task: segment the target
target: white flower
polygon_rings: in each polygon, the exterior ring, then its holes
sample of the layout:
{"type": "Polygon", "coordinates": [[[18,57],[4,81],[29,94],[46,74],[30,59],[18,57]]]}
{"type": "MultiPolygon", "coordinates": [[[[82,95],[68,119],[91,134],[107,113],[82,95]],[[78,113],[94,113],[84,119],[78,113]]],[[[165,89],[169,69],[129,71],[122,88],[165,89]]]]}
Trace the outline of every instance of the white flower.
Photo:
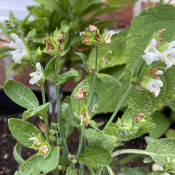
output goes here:
{"type": "Polygon", "coordinates": [[[163,71],[161,70],[157,70],[156,75],[162,75],[163,73],[163,71]]]}
{"type": "Polygon", "coordinates": [[[35,84],[36,83],[44,77],[43,74],[43,72],[42,72],[40,63],[38,62],[36,65],[36,72],[35,72],[28,74],[32,77],[29,82],[31,84],[35,84]]]}
{"type": "Polygon", "coordinates": [[[143,55],[143,58],[148,65],[150,65],[153,63],[151,62],[158,61],[160,59],[161,53],[157,50],[156,46],[156,42],[157,42],[155,38],[154,37],[151,41],[150,45],[148,46],[147,47],[144,51],[145,55],[143,55]]]}
{"type": "Polygon", "coordinates": [[[111,32],[108,32],[104,39],[104,41],[106,44],[110,44],[111,42],[111,37],[115,34],[119,32],[109,31],[111,32]]]}
{"type": "Polygon", "coordinates": [[[22,40],[23,39],[18,38],[20,37],[14,33],[11,33],[10,37],[11,35],[11,38],[15,41],[13,41],[10,43],[5,43],[4,45],[9,47],[13,49],[15,49],[15,51],[11,51],[10,53],[12,56],[12,60],[13,58],[14,62],[20,64],[23,57],[27,57],[29,55],[27,50],[22,40]]]}
{"type": "Polygon", "coordinates": [[[153,93],[156,98],[159,94],[160,92],[160,87],[163,87],[163,82],[160,80],[155,79],[151,79],[146,85],[146,87],[145,85],[146,89],[153,93]]]}

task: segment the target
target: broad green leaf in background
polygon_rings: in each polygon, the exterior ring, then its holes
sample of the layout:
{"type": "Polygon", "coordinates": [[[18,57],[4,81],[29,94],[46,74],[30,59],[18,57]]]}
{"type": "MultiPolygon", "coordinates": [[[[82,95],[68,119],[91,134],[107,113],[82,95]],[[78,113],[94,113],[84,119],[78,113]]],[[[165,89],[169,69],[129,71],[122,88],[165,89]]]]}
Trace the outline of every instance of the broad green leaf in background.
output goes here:
{"type": "MultiPolygon", "coordinates": [[[[125,64],[125,57],[124,52],[125,54],[125,49],[126,35],[128,34],[128,30],[124,30],[118,34],[116,34],[112,37],[112,41],[110,45],[107,45],[99,46],[98,57],[98,68],[99,70],[107,68],[117,66],[115,65],[120,65],[125,64]],[[112,51],[112,54],[108,54],[107,57],[107,58],[109,62],[105,64],[103,61],[103,59],[104,55],[109,51],[112,51]]],[[[89,60],[94,67],[95,64],[95,60],[96,50],[94,47],[91,52],[89,58],[89,60]]]]}
{"type": "MultiPolygon", "coordinates": [[[[42,138],[42,135],[39,129],[34,125],[28,122],[24,121],[20,119],[16,119],[12,118],[8,120],[8,122],[9,128],[14,138],[20,142],[18,143],[20,143],[26,147],[30,148],[34,148],[35,149],[34,145],[32,140],[29,139],[33,137],[40,138],[42,138]]],[[[42,142],[43,138],[42,140],[39,141],[42,142]]],[[[36,149],[38,149],[37,147],[36,149]]]]}
{"type": "Polygon", "coordinates": [[[147,169],[145,168],[140,167],[130,168],[125,167],[123,168],[122,168],[120,173],[117,175],[148,175],[149,174],[147,169]]]}
{"type": "MultiPolygon", "coordinates": [[[[148,44],[150,39],[154,32],[156,32],[161,29],[167,29],[160,35],[165,39],[163,40],[169,42],[173,40],[174,36],[175,20],[175,7],[168,5],[159,5],[146,10],[141,13],[141,15],[137,16],[132,23],[126,44],[126,55],[127,59],[126,61],[125,78],[125,82],[128,86],[131,81],[131,72],[133,65],[139,57],[143,55],[145,49],[148,44]]],[[[146,90],[140,90],[136,88],[133,89],[130,96],[130,99],[128,100],[129,104],[135,111],[145,113],[146,115],[150,115],[156,110],[160,109],[162,106],[167,105],[170,100],[174,99],[175,95],[175,88],[174,90],[175,82],[175,66],[166,71],[162,77],[163,81],[163,87],[158,97],[154,98],[153,94],[146,90]]],[[[145,62],[145,66],[147,66],[146,64],[145,62]]]]}
{"type": "Polygon", "coordinates": [[[175,130],[173,129],[169,129],[166,133],[166,137],[169,138],[174,138],[175,140],[175,130]]]}
{"type": "Polygon", "coordinates": [[[23,164],[25,161],[21,156],[22,148],[23,146],[19,143],[17,143],[14,148],[13,152],[13,156],[16,161],[19,165],[23,164]]]}
{"type": "Polygon", "coordinates": [[[58,8],[58,4],[56,0],[34,0],[35,2],[46,5],[46,6],[51,8],[55,10],[59,10],[56,8],[58,8]]]}
{"type": "Polygon", "coordinates": [[[68,167],[66,173],[66,175],[77,175],[77,169],[75,169],[68,167]]]}
{"type": "Polygon", "coordinates": [[[7,96],[13,101],[19,105],[23,107],[28,109],[29,108],[34,108],[39,106],[39,103],[37,98],[33,92],[28,88],[22,84],[17,82],[13,80],[7,80],[4,86],[4,90],[7,96]]]}
{"type": "Polygon", "coordinates": [[[80,156],[79,161],[85,163],[88,167],[96,169],[99,168],[103,167],[107,165],[112,161],[112,157],[110,153],[104,149],[96,146],[87,146],[85,152],[80,156]]]}
{"type": "MultiPolygon", "coordinates": [[[[99,108],[97,112],[98,113],[105,113],[112,112],[114,111],[116,107],[123,95],[125,91],[119,87],[110,83],[105,83],[103,82],[99,79],[98,78],[96,83],[95,90],[96,95],[97,93],[99,104],[99,108]]],[[[115,78],[115,79],[120,80],[123,75],[124,66],[114,66],[116,67],[105,69],[107,70],[104,70],[100,73],[104,73],[110,75],[115,78]]],[[[92,75],[88,75],[87,78],[90,84],[91,82],[92,84],[93,77],[92,75]]],[[[125,102],[124,106],[126,104],[125,102]]]]}
{"type": "Polygon", "coordinates": [[[146,149],[147,153],[148,151],[151,157],[154,161],[156,163],[160,165],[160,164],[164,164],[165,165],[169,163],[169,162],[173,162],[175,159],[175,139],[167,139],[163,138],[163,139],[156,140],[156,141],[149,144],[148,145],[146,149]]]}
{"type": "Polygon", "coordinates": [[[41,173],[41,172],[46,173],[47,173],[53,170],[58,166],[59,160],[60,149],[57,145],[57,147],[53,147],[49,155],[45,158],[41,155],[34,155],[29,158],[25,163],[20,166],[18,171],[14,174],[17,175],[37,175],[41,173]]]}
{"type": "Polygon", "coordinates": [[[35,108],[31,108],[24,112],[22,116],[22,119],[25,120],[26,120],[31,117],[35,115],[41,116],[43,120],[46,116],[49,108],[49,104],[51,103],[46,103],[46,104],[39,106],[35,108]]]}
{"type": "Polygon", "coordinates": [[[78,72],[75,70],[72,70],[68,71],[58,76],[58,84],[61,85],[65,83],[71,79],[71,78],[76,77],[78,76],[78,72]]]}
{"type": "Polygon", "coordinates": [[[169,120],[164,114],[160,113],[156,113],[152,115],[152,122],[156,124],[156,128],[154,129],[150,132],[149,133],[150,137],[157,138],[161,137],[166,131],[169,127],[170,126],[170,122],[169,120]]]}
{"type": "Polygon", "coordinates": [[[112,6],[112,5],[116,5],[127,4],[133,3],[137,1],[138,0],[106,0],[106,3],[112,6]]]}

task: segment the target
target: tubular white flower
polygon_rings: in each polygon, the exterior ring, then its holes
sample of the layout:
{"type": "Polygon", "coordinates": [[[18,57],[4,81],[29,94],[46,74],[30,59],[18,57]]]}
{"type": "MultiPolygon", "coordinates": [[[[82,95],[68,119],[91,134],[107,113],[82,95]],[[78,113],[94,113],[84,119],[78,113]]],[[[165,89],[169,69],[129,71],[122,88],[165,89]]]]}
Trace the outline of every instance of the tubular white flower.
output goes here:
{"type": "Polygon", "coordinates": [[[160,60],[161,53],[157,50],[156,46],[156,42],[157,42],[155,38],[154,37],[151,41],[150,45],[144,50],[145,55],[143,55],[143,58],[148,65],[151,65],[152,63],[152,62],[160,60]]]}
{"type": "Polygon", "coordinates": [[[27,57],[29,54],[22,40],[23,39],[18,38],[20,37],[14,33],[11,33],[10,37],[11,35],[11,38],[15,41],[13,41],[10,43],[6,43],[3,45],[10,47],[10,48],[15,49],[15,51],[11,51],[10,53],[12,56],[12,60],[13,58],[14,62],[20,64],[23,57],[27,57]]]}
{"type": "Polygon", "coordinates": [[[111,32],[108,32],[104,39],[104,41],[106,44],[110,44],[111,42],[111,37],[115,34],[119,32],[109,31],[111,32]]]}
{"type": "Polygon", "coordinates": [[[158,96],[160,92],[160,88],[163,87],[163,82],[160,80],[155,79],[151,79],[146,85],[146,87],[145,85],[146,89],[153,93],[156,98],[158,96]]]}
{"type": "Polygon", "coordinates": [[[36,65],[36,70],[38,71],[29,74],[29,76],[31,76],[32,77],[29,82],[31,84],[35,84],[44,77],[43,74],[40,63],[38,62],[36,65]]]}
{"type": "Polygon", "coordinates": [[[38,146],[40,145],[40,140],[39,142],[38,138],[34,137],[30,137],[32,138],[28,139],[34,141],[34,144],[38,146]]]}

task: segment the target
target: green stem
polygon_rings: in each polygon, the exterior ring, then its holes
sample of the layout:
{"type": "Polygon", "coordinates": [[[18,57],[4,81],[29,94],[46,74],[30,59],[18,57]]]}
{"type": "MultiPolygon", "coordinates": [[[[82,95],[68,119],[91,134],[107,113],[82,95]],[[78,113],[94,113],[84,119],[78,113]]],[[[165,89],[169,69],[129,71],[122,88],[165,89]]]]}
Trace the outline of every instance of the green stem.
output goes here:
{"type": "Polygon", "coordinates": [[[80,168],[79,175],[84,175],[84,164],[82,163],[80,163],[80,168]]]}
{"type": "Polygon", "coordinates": [[[114,173],[110,166],[108,165],[107,164],[106,168],[109,174],[110,175],[114,175],[114,173]]]}
{"type": "Polygon", "coordinates": [[[98,52],[98,47],[96,47],[96,52],[95,65],[95,70],[93,80],[92,87],[89,100],[88,102],[87,109],[89,109],[91,103],[93,98],[95,87],[97,76],[98,71],[97,68],[98,52]]]}
{"type": "Polygon", "coordinates": [[[103,168],[101,168],[97,173],[97,175],[101,175],[103,168]]]}
{"type": "Polygon", "coordinates": [[[154,154],[155,153],[145,151],[145,150],[130,149],[122,149],[124,150],[119,150],[112,153],[112,157],[113,157],[123,154],[131,154],[129,153],[138,154],[150,156],[154,154]]]}
{"type": "MultiPolygon", "coordinates": [[[[49,127],[48,118],[46,115],[43,119],[45,123],[46,127],[46,132],[44,134],[46,139],[48,143],[50,143],[49,140],[49,136],[48,138],[49,134],[49,127]]],[[[42,97],[43,104],[47,103],[46,102],[45,92],[44,85],[41,85],[42,97]]]]}
{"type": "Polygon", "coordinates": [[[83,145],[83,142],[84,138],[83,140],[84,136],[84,123],[83,123],[81,128],[81,132],[79,141],[79,145],[77,153],[75,158],[78,159],[81,153],[83,145]]]}
{"type": "Polygon", "coordinates": [[[132,83],[128,88],[127,90],[120,101],[115,110],[108,122],[104,128],[105,129],[110,122],[112,122],[115,117],[117,113],[121,107],[123,103],[131,91],[133,87],[132,83]]]}

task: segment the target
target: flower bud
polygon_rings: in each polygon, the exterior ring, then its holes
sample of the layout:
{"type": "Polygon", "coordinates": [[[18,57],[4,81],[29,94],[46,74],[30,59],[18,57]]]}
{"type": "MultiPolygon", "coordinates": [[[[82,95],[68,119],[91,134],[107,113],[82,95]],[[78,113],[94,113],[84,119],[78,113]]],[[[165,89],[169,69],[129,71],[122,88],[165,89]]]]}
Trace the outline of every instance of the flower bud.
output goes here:
{"type": "Polygon", "coordinates": [[[62,170],[62,166],[60,165],[58,165],[58,170],[61,171],[62,170]]]}
{"type": "Polygon", "coordinates": [[[159,76],[157,76],[163,74],[163,71],[162,70],[166,68],[162,67],[158,67],[153,69],[152,69],[150,73],[150,76],[156,78],[154,79],[160,80],[159,76]]]}
{"type": "Polygon", "coordinates": [[[73,163],[75,165],[77,162],[76,158],[75,160],[74,158],[72,161],[72,165],[73,163]]]}
{"type": "Polygon", "coordinates": [[[81,34],[79,35],[83,35],[84,37],[83,44],[86,44],[90,42],[90,40],[86,33],[84,31],[79,33],[81,34]]]}
{"type": "Polygon", "coordinates": [[[59,43],[60,41],[60,46],[59,46],[61,51],[64,51],[64,42],[66,39],[66,38],[65,34],[61,34],[61,36],[60,34],[57,40],[59,43]]]}
{"type": "Polygon", "coordinates": [[[47,151],[48,153],[48,149],[47,145],[42,145],[39,150],[41,154],[42,155],[46,155],[47,151]]]}
{"type": "Polygon", "coordinates": [[[87,92],[85,88],[83,86],[81,89],[80,87],[75,96],[75,98],[79,101],[80,101],[86,98],[87,96],[87,92]]]}

